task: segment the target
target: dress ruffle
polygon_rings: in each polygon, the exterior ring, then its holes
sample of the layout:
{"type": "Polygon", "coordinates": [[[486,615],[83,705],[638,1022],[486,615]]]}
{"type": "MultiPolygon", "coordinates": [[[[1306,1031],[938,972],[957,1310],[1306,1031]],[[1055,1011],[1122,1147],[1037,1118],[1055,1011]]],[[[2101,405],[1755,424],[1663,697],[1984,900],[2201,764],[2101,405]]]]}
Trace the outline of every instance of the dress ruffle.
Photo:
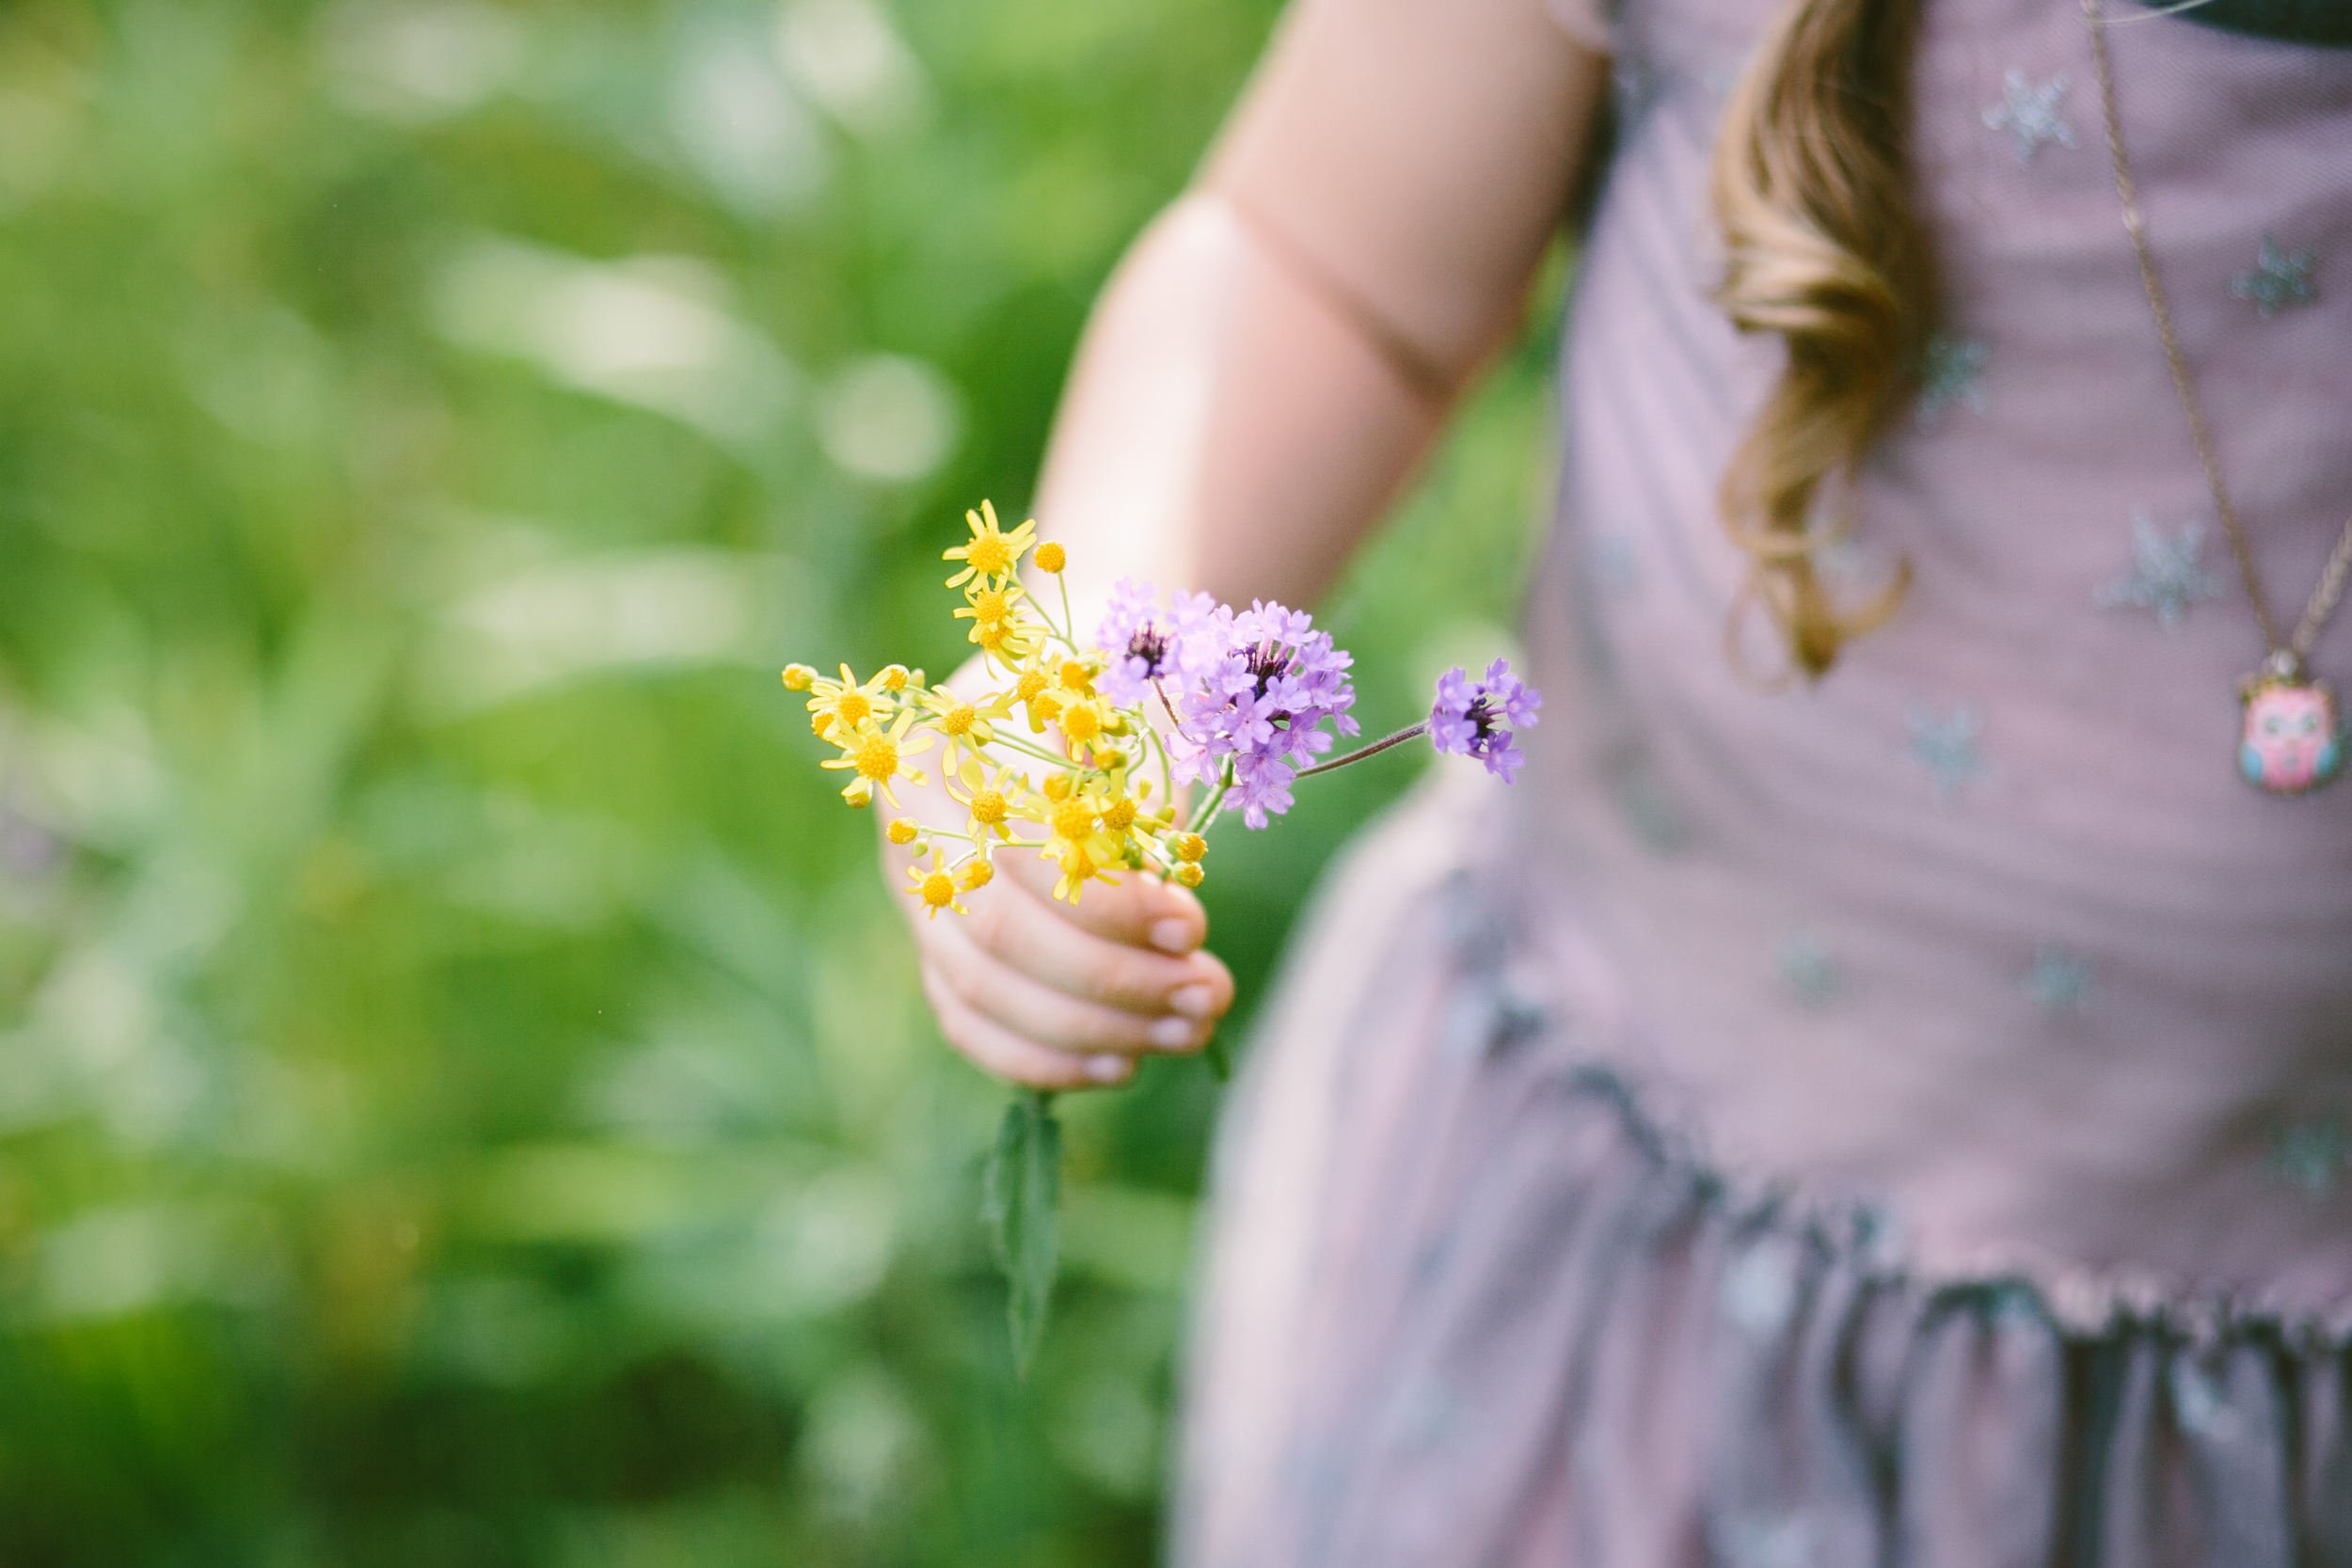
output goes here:
{"type": "Polygon", "coordinates": [[[1883,1568],[1886,1565],[2352,1568],[2352,1361],[2341,1323],[2214,1302],[2178,1302],[2101,1281],[1917,1277],[1884,1214],[1806,1202],[1728,1179],[1651,1109],[1624,1071],[1591,1058],[1511,946],[1507,926],[1425,824],[1383,833],[1335,883],[1245,1082],[1219,1158],[1216,1232],[1197,1346],[1175,1559],[1186,1568],[1437,1568],[1547,1563],[1581,1568],[1883,1568]],[[1313,1005],[1333,995],[1355,999],[1336,1019],[1313,1005]]]}

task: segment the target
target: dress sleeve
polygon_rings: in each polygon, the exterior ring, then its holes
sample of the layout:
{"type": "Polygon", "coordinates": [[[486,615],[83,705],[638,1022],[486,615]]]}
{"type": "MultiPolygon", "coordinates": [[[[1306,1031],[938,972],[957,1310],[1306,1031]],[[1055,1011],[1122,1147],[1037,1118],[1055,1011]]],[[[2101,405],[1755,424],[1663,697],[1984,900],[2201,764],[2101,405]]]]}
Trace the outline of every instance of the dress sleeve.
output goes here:
{"type": "Polygon", "coordinates": [[[1554,21],[1577,42],[1598,53],[1610,54],[1614,52],[1613,0],[1544,0],[1545,8],[1554,21]]]}

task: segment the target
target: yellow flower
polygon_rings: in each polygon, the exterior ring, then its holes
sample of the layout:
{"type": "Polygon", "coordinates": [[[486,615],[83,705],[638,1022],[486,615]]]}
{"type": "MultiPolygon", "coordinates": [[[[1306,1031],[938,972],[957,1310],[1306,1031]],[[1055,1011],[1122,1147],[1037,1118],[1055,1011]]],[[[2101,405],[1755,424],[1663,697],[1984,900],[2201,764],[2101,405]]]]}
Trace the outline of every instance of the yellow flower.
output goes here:
{"type": "Polygon", "coordinates": [[[1034,652],[1041,644],[1043,628],[1029,616],[1016,614],[1004,620],[984,624],[977,623],[966,640],[977,645],[993,662],[1015,665],[1034,652]]]}
{"type": "Polygon", "coordinates": [[[860,686],[848,665],[842,664],[840,682],[816,678],[811,672],[811,697],[806,705],[812,716],[812,727],[818,736],[835,744],[845,744],[839,736],[851,735],[869,721],[888,717],[897,706],[887,681],[887,671],[860,686]]]}
{"type": "Polygon", "coordinates": [[[974,580],[993,578],[1002,580],[1009,578],[1023,553],[1035,538],[1035,520],[1025,521],[1009,533],[1000,532],[992,503],[984,499],[978,512],[967,511],[967,522],[974,536],[968,543],[943,552],[943,560],[964,562],[964,569],[946,581],[947,586],[958,587],[974,580]]]}
{"type": "Polygon", "coordinates": [[[1032,553],[1032,560],[1039,569],[1050,574],[1058,574],[1064,570],[1067,560],[1067,552],[1060,543],[1054,541],[1045,541],[1038,544],[1032,553]]]}
{"type": "Polygon", "coordinates": [[[1026,593],[1019,584],[1009,582],[997,587],[977,582],[965,591],[966,606],[952,612],[955,618],[970,619],[975,622],[974,632],[994,626],[1012,623],[1026,593]]]}
{"type": "Polygon", "coordinates": [[[962,887],[966,890],[973,890],[983,886],[993,879],[993,866],[984,852],[974,856],[965,866],[960,878],[962,887]]]}
{"type": "Polygon", "coordinates": [[[806,665],[793,663],[786,666],[782,673],[783,685],[788,690],[803,691],[809,689],[817,677],[814,670],[806,665]]]}
{"type": "Polygon", "coordinates": [[[1011,693],[993,692],[973,703],[942,687],[922,692],[920,702],[930,716],[927,726],[943,737],[942,767],[944,776],[952,777],[958,772],[960,756],[977,757],[994,739],[993,721],[1009,716],[1015,702],[1011,693]]]}
{"type": "Polygon", "coordinates": [[[1070,693],[1058,684],[1059,663],[1039,651],[1020,670],[1009,696],[1011,704],[1025,708],[1028,726],[1032,734],[1042,734],[1049,723],[1058,717],[1070,693]]]}
{"type": "MultiPolygon", "coordinates": [[[[1130,794],[1123,765],[1108,774],[1100,797],[1099,818],[1103,832],[1116,843],[1119,859],[1135,867],[1144,863],[1148,851],[1155,849],[1165,831],[1165,823],[1144,810],[1151,789],[1149,781],[1138,781],[1130,794]]],[[[1164,849],[1151,858],[1165,859],[1164,849]]]]}
{"type": "Polygon", "coordinates": [[[916,717],[913,709],[901,713],[888,732],[871,721],[846,736],[838,724],[834,726],[834,743],[843,747],[843,754],[820,765],[829,769],[855,769],[856,776],[841,793],[855,806],[868,804],[877,787],[895,808],[898,805],[892,784],[900,777],[918,784],[928,782],[924,773],[908,766],[909,760],[929,748],[933,738],[929,733],[908,736],[916,717]]]}
{"type": "Polygon", "coordinates": [[[892,844],[901,846],[913,843],[919,835],[919,829],[912,818],[901,816],[892,819],[886,830],[886,836],[892,844]]]}
{"type": "Polygon", "coordinates": [[[1206,853],[1207,841],[1200,834],[1187,832],[1178,836],[1173,842],[1172,847],[1180,861],[1189,863],[1200,862],[1206,853]]]}
{"type": "Polygon", "coordinates": [[[969,818],[968,830],[977,842],[993,832],[999,840],[1010,841],[1007,818],[1017,814],[1027,794],[1023,776],[1012,768],[1000,767],[991,780],[977,762],[967,756],[960,772],[947,778],[947,790],[951,797],[966,807],[969,818]]]}
{"type": "Polygon", "coordinates": [[[993,660],[1014,666],[1033,655],[1043,642],[1046,626],[1025,606],[1025,591],[1017,583],[1009,580],[993,584],[982,578],[965,590],[966,605],[953,611],[954,617],[973,622],[967,640],[980,647],[993,660]]]}
{"type": "Polygon", "coordinates": [[[1097,786],[1073,787],[1056,798],[1049,778],[1046,798],[1024,802],[1019,815],[1046,826],[1050,835],[1041,849],[1041,858],[1056,863],[1062,871],[1054,890],[1055,898],[1075,903],[1083,882],[1096,878],[1117,880],[1104,875],[1106,869],[1125,864],[1125,852],[1121,838],[1104,831],[1102,816],[1113,803],[1097,786]]]}
{"type": "Polygon", "coordinates": [[[1203,868],[1196,862],[1186,862],[1180,864],[1173,874],[1173,879],[1185,888],[1196,888],[1202,884],[1204,878],[1203,868]]]}
{"type": "Polygon", "coordinates": [[[959,891],[956,877],[945,867],[943,853],[934,847],[928,870],[919,863],[908,866],[910,881],[909,894],[925,903],[927,916],[934,918],[941,909],[948,909],[959,914],[965,914],[969,911],[955,898],[959,891]]]}

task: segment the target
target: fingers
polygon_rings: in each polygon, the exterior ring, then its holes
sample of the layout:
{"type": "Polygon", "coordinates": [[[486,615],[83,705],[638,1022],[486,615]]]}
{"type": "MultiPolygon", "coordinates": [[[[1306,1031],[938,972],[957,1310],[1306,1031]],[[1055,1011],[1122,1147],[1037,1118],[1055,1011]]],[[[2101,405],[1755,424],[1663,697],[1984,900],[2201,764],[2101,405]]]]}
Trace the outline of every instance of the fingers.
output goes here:
{"type": "Polygon", "coordinates": [[[996,857],[995,865],[1036,897],[1063,911],[1063,918],[1107,941],[1175,954],[1191,953],[1206,939],[1207,919],[1198,898],[1186,889],[1142,872],[1120,872],[1115,882],[1097,879],[1086,882],[1075,903],[1051,899],[1059,873],[1058,866],[1036,854],[1015,851],[996,857]]]}
{"type": "MultiPolygon", "coordinates": [[[[1098,934],[1076,924],[1069,905],[1038,895],[1018,880],[1001,879],[966,899],[972,911],[961,933],[978,950],[1045,987],[1083,1001],[1151,1016],[1180,1009],[1200,1019],[1220,1016],[1232,1004],[1232,983],[1223,964],[1204,952],[1188,952],[1183,958],[1098,934]]],[[[1097,890],[1089,889],[1084,902],[1093,904],[1097,890]]]]}
{"type": "Polygon", "coordinates": [[[1168,1010],[1135,1011],[1085,1000],[1041,983],[984,950],[961,931],[951,929],[929,945],[926,954],[943,984],[974,1011],[1025,1039],[1065,1052],[1136,1054],[1148,1052],[1187,1052],[1204,1046],[1214,1020],[1209,1014],[1168,1010]]]}
{"type": "Polygon", "coordinates": [[[1134,1058],[1111,1053],[1077,1055],[1032,1043],[982,1015],[963,1002],[931,963],[923,965],[923,983],[942,1029],[951,1044],[980,1066],[1000,1076],[1039,1088],[1063,1090],[1105,1086],[1124,1082],[1136,1070],[1134,1058]]]}

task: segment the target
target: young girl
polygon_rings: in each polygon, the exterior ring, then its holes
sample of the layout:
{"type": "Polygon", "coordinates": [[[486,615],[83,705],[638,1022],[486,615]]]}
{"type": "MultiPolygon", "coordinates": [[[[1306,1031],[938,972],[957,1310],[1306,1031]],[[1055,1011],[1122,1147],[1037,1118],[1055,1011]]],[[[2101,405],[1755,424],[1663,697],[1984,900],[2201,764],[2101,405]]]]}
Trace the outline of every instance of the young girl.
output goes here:
{"type": "MultiPolygon", "coordinates": [[[[1301,603],[1329,579],[1502,339],[1548,236],[1595,191],[1565,341],[1564,483],[1525,630],[1547,711],[1515,790],[1448,776],[1372,835],[1322,895],[1225,1127],[1175,1528],[1178,1561],[1201,1568],[1564,1563],[1584,1568],[2352,1562],[2352,787],[2328,791],[2352,635],[2335,613],[2352,542],[2352,6],[2221,0],[2173,15],[2111,0],[1300,0],[1196,186],[1139,241],[1093,319],[1056,435],[1038,511],[1101,590],[1120,575],[1301,603]]],[[[1135,879],[1067,908],[1011,856],[968,922],[917,923],[931,994],[950,1040],[988,1068],[1055,1088],[1123,1079],[1139,1051],[1197,1047],[1231,995],[1189,896],[1135,879]]]]}

